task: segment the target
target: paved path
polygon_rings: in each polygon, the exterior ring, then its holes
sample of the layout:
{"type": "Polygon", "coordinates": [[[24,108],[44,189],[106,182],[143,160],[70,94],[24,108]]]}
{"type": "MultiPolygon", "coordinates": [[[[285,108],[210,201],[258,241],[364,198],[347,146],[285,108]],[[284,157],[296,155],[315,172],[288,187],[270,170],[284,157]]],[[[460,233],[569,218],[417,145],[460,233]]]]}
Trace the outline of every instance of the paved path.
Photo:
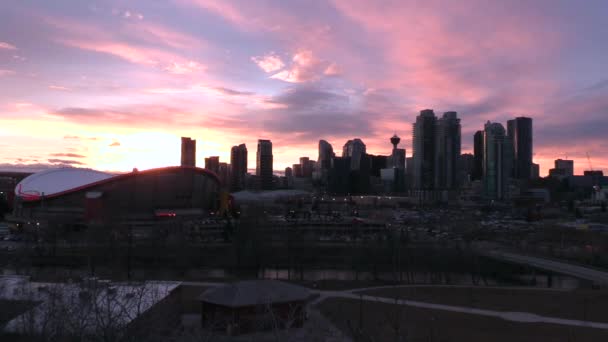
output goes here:
{"type": "MultiPolygon", "coordinates": [[[[526,312],[516,312],[491,310],[440,304],[408,300],[400,300],[384,297],[364,295],[358,294],[358,292],[381,289],[392,288],[415,287],[464,287],[462,286],[422,285],[402,285],[390,286],[382,286],[333,291],[311,290],[312,294],[317,294],[318,298],[309,303],[309,308],[313,310],[316,305],[329,298],[342,298],[354,300],[364,300],[370,302],[401,305],[428,309],[439,310],[497,318],[512,322],[527,323],[543,323],[592,328],[608,330],[608,323],[585,321],[559,318],[544,316],[526,312]]],[[[221,285],[224,283],[198,282],[183,282],[182,284],[213,286],[221,285]]],[[[527,288],[509,287],[510,289],[533,290],[538,290],[535,288],[527,288]]],[[[537,289],[544,291],[551,291],[560,292],[564,290],[556,289],[537,289]]],[[[563,266],[562,263],[541,259],[543,261],[559,264],[558,266],[563,266]]],[[[566,266],[580,267],[580,266],[565,264],[566,266]]],[[[603,272],[584,268],[589,271],[603,272]]]]}
{"type": "Polygon", "coordinates": [[[416,285],[405,285],[401,286],[389,286],[362,288],[350,290],[338,291],[312,291],[320,296],[310,303],[310,306],[314,306],[329,298],[342,298],[354,300],[361,300],[380,303],[410,306],[413,307],[454,312],[477,315],[502,319],[508,321],[523,323],[545,323],[579,327],[595,328],[608,330],[608,323],[585,321],[566,319],[544,316],[526,312],[520,312],[500,311],[448,305],[408,300],[401,300],[384,297],[373,296],[357,294],[355,292],[395,287],[419,287],[416,285]]]}
{"type": "Polygon", "coordinates": [[[567,275],[604,284],[608,284],[608,272],[603,271],[582,266],[543,258],[524,255],[497,250],[479,250],[479,253],[487,257],[509,262],[526,265],[567,275]]]}

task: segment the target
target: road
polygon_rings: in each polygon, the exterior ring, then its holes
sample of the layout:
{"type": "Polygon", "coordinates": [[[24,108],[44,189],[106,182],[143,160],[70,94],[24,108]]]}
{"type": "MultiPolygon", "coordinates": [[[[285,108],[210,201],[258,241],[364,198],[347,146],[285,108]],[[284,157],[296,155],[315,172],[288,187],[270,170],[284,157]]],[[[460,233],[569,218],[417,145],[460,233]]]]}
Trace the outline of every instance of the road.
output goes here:
{"type": "Polygon", "coordinates": [[[499,260],[513,263],[526,265],[537,268],[574,277],[591,281],[602,284],[608,284],[608,272],[603,271],[583,266],[537,257],[536,257],[498,250],[483,250],[483,249],[478,252],[485,256],[499,260]]]}

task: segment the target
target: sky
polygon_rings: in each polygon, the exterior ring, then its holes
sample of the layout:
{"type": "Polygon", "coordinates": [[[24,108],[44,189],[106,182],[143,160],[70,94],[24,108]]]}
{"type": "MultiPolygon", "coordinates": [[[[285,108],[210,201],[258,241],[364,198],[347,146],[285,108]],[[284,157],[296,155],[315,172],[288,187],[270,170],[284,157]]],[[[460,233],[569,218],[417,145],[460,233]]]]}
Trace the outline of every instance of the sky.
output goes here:
{"type": "Polygon", "coordinates": [[[472,151],[473,134],[488,120],[506,125],[507,120],[521,115],[534,118],[534,162],[541,164],[541,175],[546,175],[556,158],[574,159],[577,174],[589,168],[587,152],[594,169],[608,170],[608,24],[608,1],[515,0],[505,1],[470,0],[448,1],[278,0],[274,1],[226,0],[86,0],[1,0],[0,5],[0,170],[30,170],[69,165],[108,171],[128,171],[180,164],[180,136],[197,139],[197,166],[204,166],[203,158],[215,154],[228,163],[231,146],[246,142],[249,152],[249,166],[254,168],[257,139],[272,139],[276,170],[298,162],[301,155],[317,159],[318,139],[328,140],[339,153],[347,139],[362,138],[370,154],[390,154],[390,137],[396,132],[410,157],[412,124],[421,109],[432,108],[438,115],[453,110],[461,117],[463,153],[472,151]]]}

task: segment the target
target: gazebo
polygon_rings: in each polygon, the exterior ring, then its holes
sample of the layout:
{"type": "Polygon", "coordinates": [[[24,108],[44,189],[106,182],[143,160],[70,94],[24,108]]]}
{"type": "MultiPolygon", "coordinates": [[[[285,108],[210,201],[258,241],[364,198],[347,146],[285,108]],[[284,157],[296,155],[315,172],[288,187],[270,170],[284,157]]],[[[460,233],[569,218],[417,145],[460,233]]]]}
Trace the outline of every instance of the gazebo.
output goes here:
{"type": "Polygon", "coordinates": [[[237,282],[222,286],[209,289],[200,295],[202,323],[203,328],[215,330],[225,330],[227,334],[233,335],[265,330],[282,329],[293,327],[301,327],[306,317],[305,304],[310,295],[309,290],[303,287],[275,280],[253,280],[237,282]]]}

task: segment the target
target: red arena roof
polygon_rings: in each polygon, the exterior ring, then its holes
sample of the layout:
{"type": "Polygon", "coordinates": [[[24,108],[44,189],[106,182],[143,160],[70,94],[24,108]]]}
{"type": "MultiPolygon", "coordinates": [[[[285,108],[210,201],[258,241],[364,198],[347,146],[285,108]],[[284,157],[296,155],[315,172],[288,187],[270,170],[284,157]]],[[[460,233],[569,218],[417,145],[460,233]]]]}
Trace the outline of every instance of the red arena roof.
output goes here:
{"type": "Polygon", "coordinates": [[[23,201],[35,201],[39,200],[43,197],[47,198],[60,196],[70,193],[87,189],[99,185],[142,174],[150,174],[175,170],[180,169],[191,169],[199,173],[207,174],[215,180],[219,182],[218,176],[214,173],[208,170],[194,167],[177,167],[166,167],[115,175],[89,169],[73,168],[63,168],[44,171],[30,175],[17,184],[15,191],[15,195],[20,197],[23,201]]]}

